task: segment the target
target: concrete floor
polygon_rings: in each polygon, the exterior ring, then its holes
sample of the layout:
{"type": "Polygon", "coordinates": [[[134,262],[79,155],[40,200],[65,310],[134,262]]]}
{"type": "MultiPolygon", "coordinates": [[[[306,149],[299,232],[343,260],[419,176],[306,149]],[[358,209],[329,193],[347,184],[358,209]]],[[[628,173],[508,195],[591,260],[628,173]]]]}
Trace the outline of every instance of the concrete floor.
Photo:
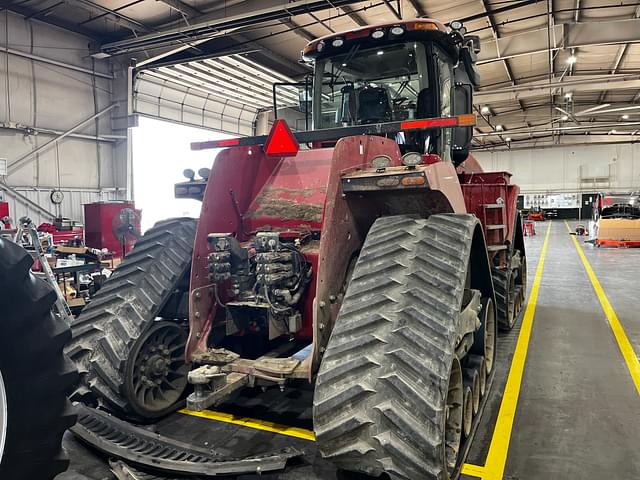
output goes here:
{"type": "MultiPolygon", "coordinates": [[[[597,479],[612,478],[628,480],[640,478],[640,455],[636,452],[640,439],[640,401],[625,363],[564,222],[537,223],[537,236],[526,239],[528,263],[529,290],[533,281],[546,230],[550,224],[551,230],[517,410],[512,432],[504,478],[511,480],[597,479]]],[[[245,451],[255,453],[291,444],[306,451],[305,457],[285,472],[270,475],[237,477],[242,479],[257,478],[326,480],[340,478],[333,467],[320,459],[313,443],[238,426],[174,414],[153,427],[156,431],[201,445],[206,442],[226,453],[245,451]]],[[[640,317],[637,313],[637,287],[640,274],[640,249],[597,249],[579,240],[585,254],[618,316],[635,351],[640,351],[640,317]]],[[[223,411],[304,428],[311,428],[310,404],[312,395],[311,389],[291,389],[284,399],[276,392],[258,395],[248,392],[242,398],[243,409],[227,405],[223,411]]],[[[502,394],[520,327],[520,322],[512,332],[500,335],[497,370],[492,391],[466,463],[484,465],[502,398],[502,394]]],[[[72,460],[70,471],[60,476],[57,480],[113,480],[105,460],[86,448],[68,434],[65,441],[72,460]]]]}

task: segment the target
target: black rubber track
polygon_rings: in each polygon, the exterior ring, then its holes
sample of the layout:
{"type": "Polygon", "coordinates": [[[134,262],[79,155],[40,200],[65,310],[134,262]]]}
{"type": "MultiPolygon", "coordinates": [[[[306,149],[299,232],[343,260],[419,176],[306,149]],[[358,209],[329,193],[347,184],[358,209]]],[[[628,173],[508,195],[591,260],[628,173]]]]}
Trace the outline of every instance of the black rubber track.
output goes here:
{"type": "Polygon", "coordinates": [[[509,254],[509,261],[512,266],[504,269],[492,268],[492,275],[496,300],[496,315],[499,327],[503,331],[508,331],[512,329],[519,314],[524,300],[524,296],[526,289],[526,258],[521,256],[520,250],[515,250],[509,254]],[[514,267],[513,264],[521,265],[514,267]]]}
{"type": "Polygon", "coordinates": [[[510,268],[499,269],[495,267],[491,269],[496,300],[496,316],[500,330],[507,331],[512,330],[516,317],[515,312],[514,291],[510,290],[513,272],[510,268]]]}
{"type": "Polygon", "coordinates": [[[377,220],[369,231],[340,311],[319,371],[314,398],[314,427],[319,447],[324,456],[341,468],[377,476],[385,472],[393,479],[444,479],[448,476],[444,461],[444,417],[449,375],[457,341],[458,323],[473,235],[478,222],[472,215],[434,215],[425,220],[404,216],[384,217],[377,220]]]}
{"type": "Polygon", "coordinates": [[[67,398],[77,382],[78,374],[73,364],[63,353],[64,345],[71,337],[70,329],[62,319],[50,311],[57,297],[50,286],[30,273],[32,258],[24,249],[11,242],[0,239],[0,296],[2,300],[2,310],[0,314],[0,365],[7,396],[7,434],[5,447],[0,464],[0,480],[48,480],[65,471],[69,463],[61,446],[63,433],[76,422],[76,416],[67,398]]]}
{"type": "Polygon", "coordinates": [[[144,420],[162,416],[170,412],[174,407],[154,412],[142,411],[129,401],[124,374],[128,357],[136,342],[150,327],[190,267],[197,220],[189,218],[177,218],[159,222],[144,235],[86,307],[72,325],[73,339],[67,351],[80,370],[82,382],[80,394],[94,396],[108,409],[122,416],[144,420]]]}

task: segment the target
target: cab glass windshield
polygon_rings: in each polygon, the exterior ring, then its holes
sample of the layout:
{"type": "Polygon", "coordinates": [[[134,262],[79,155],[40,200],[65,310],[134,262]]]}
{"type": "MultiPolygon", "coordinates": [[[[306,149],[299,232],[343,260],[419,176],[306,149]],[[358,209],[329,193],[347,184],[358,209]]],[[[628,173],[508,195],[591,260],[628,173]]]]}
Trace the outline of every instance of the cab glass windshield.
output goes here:
{"type": "Polygon", "coordinates": [[[426,104],[429,86],[425,47],[422,43],[409,42],[373,48],[360,49],[360,45],[356,45],[347,53],[333,57],[317,60],[314,93],[314,128],[318,129],[406,120],[421,117],[418,112],[425,112],[420,103],[426,104]]]}

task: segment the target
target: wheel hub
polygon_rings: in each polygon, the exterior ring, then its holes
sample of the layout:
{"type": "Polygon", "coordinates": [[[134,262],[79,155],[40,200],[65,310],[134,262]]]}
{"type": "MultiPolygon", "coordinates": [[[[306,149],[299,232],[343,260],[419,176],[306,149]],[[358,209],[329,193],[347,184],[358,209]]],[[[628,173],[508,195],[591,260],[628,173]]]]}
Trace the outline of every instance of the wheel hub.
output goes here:
{"type": "Polygon", "coordinates": [[[186,332],[177,324],[170,322],[157,322],[144,336],[139,339],[129,359],[127,373],[128,397],[132,407],[137,411],[145,415],[159,415],[168,410],[180,399],[187,385],[188,366],[184,361],[184,350],[186,342],[186,332]]]}

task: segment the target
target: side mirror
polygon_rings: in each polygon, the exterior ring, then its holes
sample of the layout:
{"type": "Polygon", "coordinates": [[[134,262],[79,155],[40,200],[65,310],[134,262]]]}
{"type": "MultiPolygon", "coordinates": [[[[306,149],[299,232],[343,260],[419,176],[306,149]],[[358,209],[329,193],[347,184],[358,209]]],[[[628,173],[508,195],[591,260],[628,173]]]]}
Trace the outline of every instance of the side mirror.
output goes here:
{"type": "MultiPolygon", "coordinates": [[[[473,127],[454,127],[453,132],[451,157],[455,165],[462,163],[467,157],[469,153],[469,149],[473,135],[473,127]]],[[[473,112],[472,88],[470,84],[457,83],[453,88],[453,108],[455,116],[473,112]]]]}

